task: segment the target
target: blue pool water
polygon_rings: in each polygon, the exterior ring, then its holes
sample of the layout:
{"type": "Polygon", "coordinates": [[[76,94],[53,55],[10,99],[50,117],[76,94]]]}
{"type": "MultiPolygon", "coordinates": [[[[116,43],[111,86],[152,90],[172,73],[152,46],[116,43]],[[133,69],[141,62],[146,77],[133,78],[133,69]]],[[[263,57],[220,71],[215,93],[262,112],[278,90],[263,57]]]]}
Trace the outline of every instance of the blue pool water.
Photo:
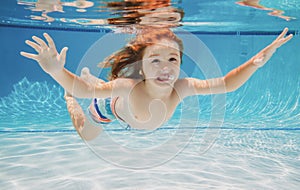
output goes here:
{"type": "MultiPolygon", "coordinates": [[[[190,2],[177,2],[185,11],[185,15],[183,29],[191,32],[204,43],[213,55],[222,73],[225,74],[250,58],[260,50],[274,40],[283,27],[288,26],[295,35],[293,39],[278,50],[269,62],[255,73],[247,83],[235,92],[226,94],[225,101],[226,107],[221,125],[213,124],[209,127],[214,96],[202,96],[185,100],[172,119],[158,130],[150,132],[126,130],[118,124],[106,127],[105,132],[92,142],[84,142],[77,134],[72,125],[63,96],[63,89],[52,79],[39,68],[38,64],[20,56],[19,51],[31,51],[23,42],[33,35],[41,36],[43,32],[48,32],[54,39],[59,50],[65,46],[69,47],[66,67],[70,70],[78,73],[79,64],[86,58],[97,41],[109,33],[110,29],[94,26],[81,26],[71,23],[33,21],[27,16],[30,10],[22,5],[17,5],[16,1],[4,1],[1,7],[1,22],[0,27],[1,43],[0,98],[0,186],[4,189],[290,189],[297,189],[300,184],[300,77],[299,18],[288,22],[279,18],[269,16],[263,11],[234,5],[234,1],[225,2],[216,0],[209,3],[201,1],[194,5],[190,2]],[[171,148],[167,150],[161,147],[169,143],[171,148]],[[149,150],[150,154],[138,154],[144,150],[149,150]],[[184,130],[177,126],[178,118],[184,130]],[[14,10],[19,13],[8,11],[14,10]]],[[[266,0],[264,5],[273,6],[285,10],[287,15],[300,18],[300,13],[297,1],[278,1],[278,5],[266,0]]],[[[203,74],[196,66],[189,56],[185,56],[182,68],[188,76],[204,78],[203,74]]],[[[73,8],[65,8],[66,17],[79,16],[79,12],[72,14],[73,8]]],[[[106,43],[98,54],[113,52],[106,43]]],[[[61,18],[60,13],[51,13],[52,18],[61,18]]],[[[95,16],[93,11],[88,11],[91,17],[95,16]]],[[[83,100],[79,102],[85,107],[86,102],[83,100]]],[[[90,70],[97,73],[96,67],[90,70]]]]}

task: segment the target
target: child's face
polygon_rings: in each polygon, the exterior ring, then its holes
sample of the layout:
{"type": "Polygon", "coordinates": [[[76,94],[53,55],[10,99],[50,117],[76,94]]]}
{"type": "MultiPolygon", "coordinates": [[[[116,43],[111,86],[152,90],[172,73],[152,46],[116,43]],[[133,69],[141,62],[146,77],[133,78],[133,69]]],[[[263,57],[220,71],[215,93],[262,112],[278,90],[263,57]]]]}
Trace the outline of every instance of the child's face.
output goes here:
{"type": "Polygon", "coordinates": [[[176,42],[168,40],[163,39],[156,44],[149,46],[145,48],[143,58],[142,69],[145,79],[149,80],[157,85],[162,86],[173,86],[179,76],[181,59],[180,56],[179,46],[176,42]]]}

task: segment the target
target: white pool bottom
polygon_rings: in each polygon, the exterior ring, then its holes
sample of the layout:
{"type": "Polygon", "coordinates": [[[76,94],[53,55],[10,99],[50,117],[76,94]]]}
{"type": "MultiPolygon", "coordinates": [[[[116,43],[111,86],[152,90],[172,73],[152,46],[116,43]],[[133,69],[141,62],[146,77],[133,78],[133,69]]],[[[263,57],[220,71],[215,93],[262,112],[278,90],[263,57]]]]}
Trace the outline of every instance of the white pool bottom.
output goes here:
{"type": "MultiPolygon", "coordinates": [[[[296,130],[269,130],[265,131],[253,130],[221,130],[219,137],[213,146],[204,154],[200,154],[196,151],[199,144],[200,133],[195,133],[188,147],[168,162],[152,168],[136,170],[118,167],[101,159],[81,140],[77,134],[72,132],[60,133],[0,133],[1,148],[0,169],[0,183],[1,189],[116,189],[290,189],[297,189],[300,184],[300,132],[296,130]]],[[[118,156],[122,159],[122,154],[113,156],[118,156]]],[[[118,154],[114,150],[112,154],[118,154]]]]}

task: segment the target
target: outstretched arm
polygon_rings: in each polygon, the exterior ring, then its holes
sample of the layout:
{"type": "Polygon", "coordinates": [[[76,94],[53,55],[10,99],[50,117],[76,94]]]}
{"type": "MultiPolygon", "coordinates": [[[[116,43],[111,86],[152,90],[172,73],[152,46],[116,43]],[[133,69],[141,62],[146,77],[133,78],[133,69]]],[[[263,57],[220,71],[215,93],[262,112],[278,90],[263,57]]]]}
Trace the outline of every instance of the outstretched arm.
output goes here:
{"type": "Polygon", "coordinates": [[[270,59],[277,49],[288,41],[294,36],[291,34],[286,37],[284,36],[288,33],[288,28],[285,28],[281,34],[269,45],[258,53],[245,63],[229,72],[224,78],[225,86],[226,84],[226,90],[230,92],[231,91],[233,91],[237,89],[245,83],[252,75],[257,69],[265,65],[266,62],[270,59]]]}
{"type": "Polygon", "coordinates": [[[54,42],[50,36],[46,33],[43,34],[46,39],[47,43],[43,40],[35,36],[32,37],[33,41],[26,40],[26,44],[33,48],[38,54],[33,54],[24,52],[20,52],[22,56],[32,59],[38,62],[42,69],[47,73],[54,79],[67,91],[73,95],[80,98],[105,97],[109,97],[111,94],[111,90],[114,82],[105,83],[101,85],[92,85],[92,86],[71,72],[64,68],[66,57],[66,53],[68,49],[67,46],[63,48],[59,54],[57,51],[54,42]]]}
{"type": "Polygon", "coordinates": [[[256,70],[264,65],[272,56],[276,50],[278,48],[284,44],[294,36],[291,34],[286,37],[284,36],[288,33],[288,28],[285,28],[281,34],[269,45],[262,50],[245,63],[234,69],[221,78],[210,79],[206,80],[201,80],[194,78],[188,78],[182,81],[179,88],[184,88],[184,91],[186,91],[185,96],[193,95],[206,94],[214,94],[230,92],[234,91],[244,84],[253,74],[256,70]]]}

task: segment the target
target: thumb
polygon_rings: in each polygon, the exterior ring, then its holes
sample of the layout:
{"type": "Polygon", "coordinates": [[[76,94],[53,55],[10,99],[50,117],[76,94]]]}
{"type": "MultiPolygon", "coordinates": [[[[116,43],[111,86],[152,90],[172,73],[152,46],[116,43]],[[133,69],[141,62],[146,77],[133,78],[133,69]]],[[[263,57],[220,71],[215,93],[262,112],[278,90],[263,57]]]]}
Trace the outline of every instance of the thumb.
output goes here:
{"type": "Polygon", "coordinates": [[[90,74],[89,69],[87,67],[83,67],[85,68],[82,68],[81,72],[81,76],[86,76],[90,74]]]}
{"type": "Polygon", "coordinates": [[[64,47],[61,51],[60,54],[60,61],[66,62],[65,61],[66,57],[66,53],[68,49],[68,47],[64,47]]]}
{"type": "Polygon", "coordinates": [[[88,68],[86,67],[84,67],[81,71],[80,77],[86,81],[87,83],[89,81],[89,77],[90,73],[88,68]]]}

